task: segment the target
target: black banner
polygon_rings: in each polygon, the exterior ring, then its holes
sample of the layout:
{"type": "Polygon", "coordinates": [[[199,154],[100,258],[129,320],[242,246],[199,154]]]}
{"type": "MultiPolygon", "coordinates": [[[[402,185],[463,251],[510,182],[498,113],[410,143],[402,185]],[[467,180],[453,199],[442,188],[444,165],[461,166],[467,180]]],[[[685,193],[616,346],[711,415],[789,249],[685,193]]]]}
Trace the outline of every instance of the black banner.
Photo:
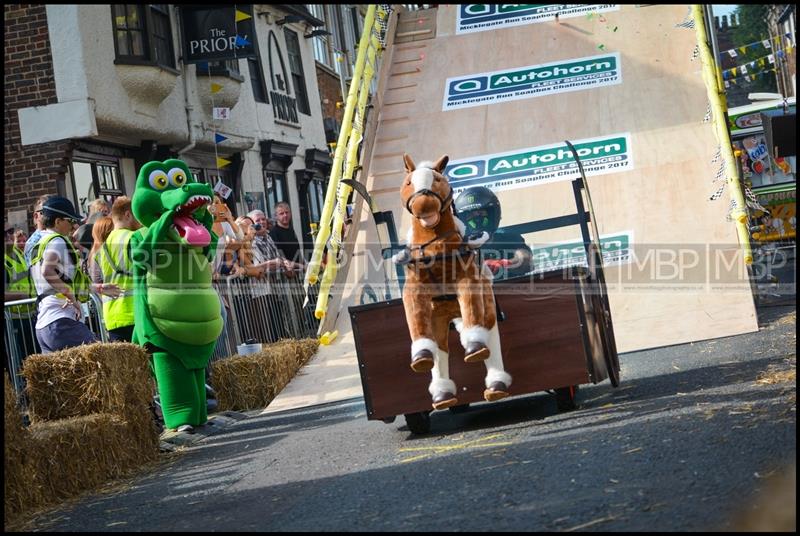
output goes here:
{"type": "Polygon", "coordinates": [[[180,6],[183,36],[184,63],[196,63],[254,57],[258,57],[258,53],[252,5],[204,5],[200,6],[180,6]]]}

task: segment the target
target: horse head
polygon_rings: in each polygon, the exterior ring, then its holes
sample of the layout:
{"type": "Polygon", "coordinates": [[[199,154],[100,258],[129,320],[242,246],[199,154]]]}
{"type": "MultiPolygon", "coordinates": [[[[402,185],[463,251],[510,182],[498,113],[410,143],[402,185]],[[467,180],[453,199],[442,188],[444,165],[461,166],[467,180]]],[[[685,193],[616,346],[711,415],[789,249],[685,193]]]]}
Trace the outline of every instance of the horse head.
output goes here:
{"type": "Polygon", "coordinates": [[[452,188],[443,173],[449,159],[445,154],[434,163],[422,162],[418,168],[409,155],[404,153],[403,157],[406,173],[401,190],[401,197],[404,206],[424,229],[432,229],[438,226],[445,217],[452,215],[448,210],[452,206],[453,195],[452,188]]]}

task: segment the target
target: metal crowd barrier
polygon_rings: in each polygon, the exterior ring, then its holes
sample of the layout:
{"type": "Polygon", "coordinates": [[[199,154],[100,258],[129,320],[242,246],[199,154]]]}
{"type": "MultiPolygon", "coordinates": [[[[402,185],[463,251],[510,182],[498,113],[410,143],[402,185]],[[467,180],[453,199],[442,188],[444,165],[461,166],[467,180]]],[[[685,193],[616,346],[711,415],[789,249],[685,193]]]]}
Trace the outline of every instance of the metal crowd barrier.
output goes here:
{"type": "MultiPolygon", "coordinates": [[[[295,272],[294,277],[287,277],[284,272],[266,273],[263,278],[227,276],[213,283],[225,306],[223,316],[225,323],[223,333],[219,339],[211,360],[218,360],[238,353],[237,346],[250,341],[268,344],[286,338],[316,338],[319,322],[314,315],[318,293],[319,283],[309,288],[309,303],[303,306],[305,298],[302,274],[295,272]]],[[[6,363],[10,378],[17,393],[23,393],[24,379],[21,374],[24,360],[27,356],[41,352],[35,333],[35,298],[4,302],[6,363]]],[[[88,327],[103,342],[109,341],[102,315],[102,302],[98,296],[91,294],[88,302],[83,304],[84,320],[88,327]]]]}
{"type": "Polygon", "coordinates": [[[316,336],[319,324],[314,315],[319,284],[310,287],[308,303],[304,306],[305,295],[302,282],[302,275],[296,271],[293,277],[288,277],[283,271],[264,274],[263,278],[229,276],[220,279],[213,284],[225,305],[225,328],[212,357],[212,361],[237,354],[237,346],[249,342],[268,344],[286,338],[298,339],[316,336]]]}
{"type": "MultiPolygon", "coordinates": [[[[18,394],[22,393],[24,388],[24,379],[21,374],[24,360],[29,355],[41,353],[41,349],[37,340],[35,330],[36,319],[35,298],[4,302],[6,365],[12,384],[18,394]]],[[[102,342],[108,342],[108,334],[102,318],[102,303],[97,295],[90,294],[90,300],[83,304],[84,321],[92,332],[96,334],[102,342]]]]}

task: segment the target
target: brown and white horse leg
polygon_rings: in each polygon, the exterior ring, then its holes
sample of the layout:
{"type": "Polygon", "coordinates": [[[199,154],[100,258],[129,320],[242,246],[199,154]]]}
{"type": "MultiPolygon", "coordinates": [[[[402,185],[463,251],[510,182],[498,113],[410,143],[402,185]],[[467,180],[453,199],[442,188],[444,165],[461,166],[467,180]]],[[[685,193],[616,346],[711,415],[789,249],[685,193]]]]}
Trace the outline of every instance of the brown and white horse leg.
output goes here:
{"type": "Polygon", "coordinates": [[[428,389],[432,399],[432,407],[437,410],[447,408],[458,404],[456,383],[449,377],[449,349],[448,345],[449,317],[438,315],[434,308],[433,326],[438,346],[435,356],[431,382],[428,389]]]}
{"type": "Polygon", "coordinates": [[[486,322],[490,327],[488,341],[488,347],[490,351],[490,356],[484,363],[488,372],[485,378],[485,385],[484,398],[488,401],[495,401],[509,396],[508,390],[513,379],[504,369],[499,331],[496,315],[496,308],[491,280],[484,277],[483,282],[484,310],[486,314],[486,322]]]}
{"type": "Polygon", "coordinates": [[[484,320],[484,299],[481,285],[471,278],[465,278],[458,282],[457,288],[458,300],[463,324],[459,330],[461,343],[465,350],[465,362],[470,363],[482,361],[488,358],[490,352],[488,346],[489,331],[484,320]]]}
{"type": "Polygon", "coordinates": [[[403,289],[403,302],[410,336],[412,340],[411,351],[411,367],[415,372],[422,373],[431,371],[434,365],[434,358],[437,354],[438,346],[434,339],[432,327],[432,312],[430,304],[430,297],[418,291],[419,285],[407,285],[403,289]]]}

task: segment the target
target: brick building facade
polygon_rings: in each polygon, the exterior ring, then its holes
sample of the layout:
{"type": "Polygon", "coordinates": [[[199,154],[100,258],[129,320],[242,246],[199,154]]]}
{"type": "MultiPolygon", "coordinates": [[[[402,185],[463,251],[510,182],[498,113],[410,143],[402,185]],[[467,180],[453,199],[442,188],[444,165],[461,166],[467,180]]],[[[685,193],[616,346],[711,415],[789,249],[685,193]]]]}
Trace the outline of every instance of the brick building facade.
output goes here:
{"type": "Polygon", "coordinates": [[[72,146],[70,141],[45,143],[22,146],[18,113],[19,109],[57,103],[54,72],[48,31],[45,5],[4,5],[5,39],[5,75],[4,80],[5,112],[4,183],[5,219],[11,223],[25,227],[32,226],[32,204],[40,195],[62,193],[72,146]]]}

